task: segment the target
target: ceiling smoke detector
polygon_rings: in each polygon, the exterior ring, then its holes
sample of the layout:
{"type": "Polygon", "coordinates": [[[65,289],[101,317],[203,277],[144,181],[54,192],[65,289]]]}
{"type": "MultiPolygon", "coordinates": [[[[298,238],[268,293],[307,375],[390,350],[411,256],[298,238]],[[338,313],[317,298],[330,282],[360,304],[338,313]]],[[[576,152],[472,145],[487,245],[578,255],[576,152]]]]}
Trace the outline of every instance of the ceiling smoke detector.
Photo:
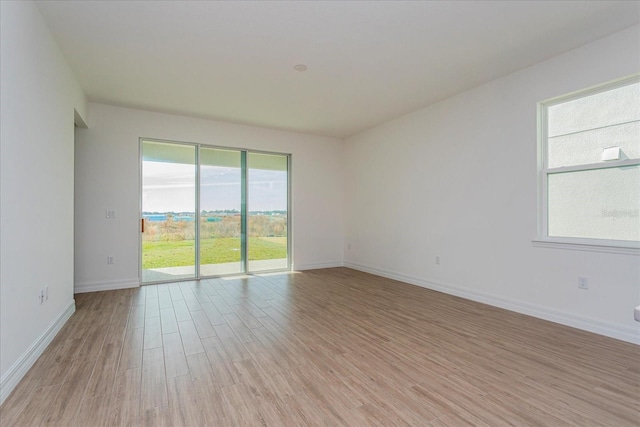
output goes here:
{"type": "Polygon", "coordinates": [[[298,64],[294,66],[294,69],[297,71],[302,72],[306,71],[308,67],[304,64],[298,64]]]}

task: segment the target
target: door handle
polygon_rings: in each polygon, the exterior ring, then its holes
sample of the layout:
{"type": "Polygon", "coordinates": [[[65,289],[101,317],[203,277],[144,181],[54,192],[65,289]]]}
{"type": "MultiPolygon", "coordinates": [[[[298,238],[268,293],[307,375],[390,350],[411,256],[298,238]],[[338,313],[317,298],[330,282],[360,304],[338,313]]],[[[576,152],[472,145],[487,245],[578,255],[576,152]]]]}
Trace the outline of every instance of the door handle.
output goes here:
{"type": "Polygon", "coordinates": [[[143,217],[141,220],[141,232],[144,233],[144,230],[145,220],[143,217]]]}

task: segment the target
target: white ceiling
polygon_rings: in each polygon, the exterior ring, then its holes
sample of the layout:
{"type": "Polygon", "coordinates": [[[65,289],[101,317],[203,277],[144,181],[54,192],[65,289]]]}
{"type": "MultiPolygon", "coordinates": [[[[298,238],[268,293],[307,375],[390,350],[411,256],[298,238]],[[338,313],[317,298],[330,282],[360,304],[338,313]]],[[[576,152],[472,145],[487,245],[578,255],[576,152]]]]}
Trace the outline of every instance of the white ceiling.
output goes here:
{"type": "Polygon", "coordinates": [[[37,4],[88,98],[97,102],[331,136],[345,137],[577,47],[640,22],[640,1],[261,1],[197,2],[175,1],[42,1],[37,4]],[[306,64],[309,70],[301,73],[292,68],[297,64],[306,64]]]}

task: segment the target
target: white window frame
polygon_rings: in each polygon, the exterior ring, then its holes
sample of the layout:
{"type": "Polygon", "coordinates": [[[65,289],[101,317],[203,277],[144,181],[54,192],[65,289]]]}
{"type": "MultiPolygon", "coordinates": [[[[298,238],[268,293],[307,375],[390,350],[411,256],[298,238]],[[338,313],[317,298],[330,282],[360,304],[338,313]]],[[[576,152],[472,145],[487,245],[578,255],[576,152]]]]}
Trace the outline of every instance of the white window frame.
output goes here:
{"type": "Polygon", "coordinates": [[[572,166],[549,168],[547,163],[548,157],[548,139],[547,110],[551,106],[611,90],[631,84],[640,82],[640,74],[622,78],[617,80],[539,102],[537,108],[538,149],[537,153],[538,187],[538,210],[537,237],[533,242],[533,246],[551,248],[640,255],[640,242],[619,240],[569,237],[548,236],[548,185],[548,176],[555,173],[591,170],[627,166],[640,165],[640,159],[615,160],[604,163],[585,164],[572,166]]]}

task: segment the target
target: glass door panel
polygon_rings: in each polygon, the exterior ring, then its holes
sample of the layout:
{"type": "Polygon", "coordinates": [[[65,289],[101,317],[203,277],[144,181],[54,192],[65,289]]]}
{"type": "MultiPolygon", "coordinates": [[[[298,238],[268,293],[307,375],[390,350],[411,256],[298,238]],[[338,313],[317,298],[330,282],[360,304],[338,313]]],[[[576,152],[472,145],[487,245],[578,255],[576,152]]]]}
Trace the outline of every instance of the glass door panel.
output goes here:
{"type": "Polygon", "coordinates": [[[143,218],[142,249],[142,283],[191,278],[196,278],[196,147],[188,145],[142,141],[142,214],[143,218]]]}
{"type": "Polygon", "coordinates": [[[248,168],[248,226],[248,268],[250,272],[274,270],[280,270],[289,268],[288,253],[288,156],[248,152],[247,156],[248,168]]]}
{"type": "Polygon", "coordinates": [[[245,270],[242,256],[242,176],[242,152],[236,151],[201,147],[200,155],[200,276],[215,276],[228,274],[241,273],[245,270]]]}

